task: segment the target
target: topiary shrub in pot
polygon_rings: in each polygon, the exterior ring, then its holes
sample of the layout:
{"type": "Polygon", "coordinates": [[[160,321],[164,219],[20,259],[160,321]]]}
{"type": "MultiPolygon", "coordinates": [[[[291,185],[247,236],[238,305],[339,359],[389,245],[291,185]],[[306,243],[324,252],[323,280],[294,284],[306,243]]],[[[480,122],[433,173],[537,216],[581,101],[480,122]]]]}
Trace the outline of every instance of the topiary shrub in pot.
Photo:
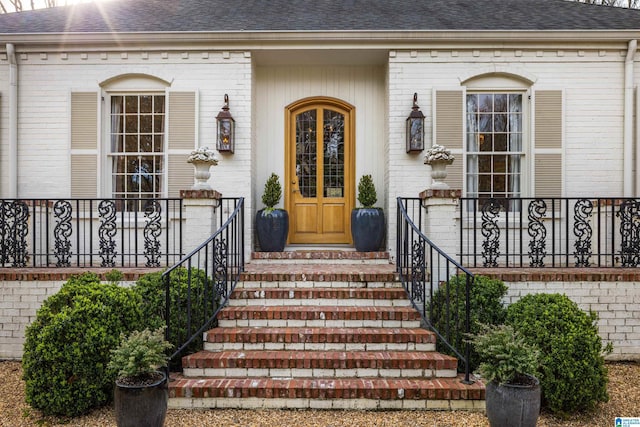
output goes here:
{"type": "Polygon", "coordinates": [[[520,332],[528,342],[538,346],[541,352],[540,366],[539,370],[543,399],[543,406],[558,415],[563,416],[567,414],[595,408],[598,402],[608,402],[607,385],[607,371],[604,361],[604,353],[610,350],[610,346],[603,348],[597,328],[597,313],[583,311],[565,295],[557,294],[529,294],[509,306],[507,312],[507,322],[520,332]]]}
{"type": "Polygon", "coordinates": [[[537,347],[526,342],[524,338],[516,332],[513,327],[506,325],[484,326],[479,334],[471,336],[470,341],[481,360],[479,371],[486,383],[486,413],[491,427],[535,427],[540,412],[541,392],[539,380],[535,376],[538,365],[539,351],[537,347]]]}
{"type": "Polygon", "coordinates": [[[363,206],[358,208],[353,209],[351,215],[351,232],[354,245],[357,251],[366,252],[378,251],[383,244],[386,232],[384,212],[381,208],[374,208],[373,206],[377,201],[377,193],[371,175],[363,175],[360,180],[358,186],[358,202],[363,206]]]}
{"type": "Polygon", "coordinates": [[[86,273],[68,280],[57,293],[48,298],[37,312],[35,321],[27,327],[23,359],[24,378],[26,387],[26,400],[33,407],[40,410],[46,415],[77,416],[110,402],[113,395],[114,374],[107,370],[110,351],[118,345],[120,334],[129,332],[141,325],[140,297],[133,291],[113,284],[102,284],[98,276],[92,273],[86,273]]]}
{"type": "Polygon", "coordinates": [[[168,399],[167,378],[166,373],[158,370],[167,364],[167,357],[166,352],[171,346],[164,338],[163,327],[153,331],[147,329],[140,331],[135,331],[126,337],[122,334],[120,345],[111,352],[111,358],[108,368],[116,373],[114,396],[114,404],[117,426],[122,427],[136,427],[140,426],[157,427],[163,426],[167,410],[168,399]]]}
{"type": "Polygon", "coordinates": [[[266,207],[257,212],[255,221],[256,225],[256,232],[260,249],[266,252],[279,252],[283,251],[287,240],[289,228],[289,218],[286,210],[275,208],[282,196],[282,189],[280,184],[278,175],[273,172],[266,182],[262,198],[262,202],[266,207]]]}

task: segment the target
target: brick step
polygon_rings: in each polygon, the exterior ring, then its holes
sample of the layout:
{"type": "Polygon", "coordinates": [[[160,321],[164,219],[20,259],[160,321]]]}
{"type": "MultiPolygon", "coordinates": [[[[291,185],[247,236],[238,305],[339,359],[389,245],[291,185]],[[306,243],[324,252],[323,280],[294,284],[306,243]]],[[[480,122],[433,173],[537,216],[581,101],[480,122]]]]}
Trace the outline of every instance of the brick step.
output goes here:
{"type": "Polygon", "coordinates": [[[291,250],[282,252],[253,252],[251,256],[252,260],[251,263],[260,264],[277,262],[279,263],[292,264],[311,263],[316,264],[331,263],[335,264],[346,263],[386,264],[389,264],[389,252],[358,252],[354,250],[291,250]]]}
{"type": "Polygon", "coordinates": [[[433,332],[419,328],[410,329],[406,328],[263,328],[242,327],[244,328],[215,328],[205,332],[205,350],[215,351],[230,350],[314,350],[339,351],[435,351],[436,336],[433,332]]]}
{"type": "Polygon", "coordinates": [[[345,306],[261,306],[233,307],[227,307],[221,310],[218,317],[218,327],[242,327],[246,326],[259,327],[364,327],[415,328],[420,327],[420,314],[411,307],[367,307],[345,306]]]}
{"type": "Polygon", "coordinates": [[[411,306],[403,288],[386,289],[382,288],[310,288],[276,288],[248,289],[243,287],[235,289],[228,304],[232,306],[263,305],[279,306],[294,305],[347,305],[370,306],[411,306]]]}
{"type": "Polygon", "coordinates": [[[355,352],[333,351],[227,351],[217,352],[203,351],[184,357],[182,361],[184,377],[225,377],[229,378],[254,377],[263,377],[310,378],[327,377],[344,378],[348,377],[359,378],[365,377],[372,378],[449,378],[457,376],[457,359],[434,352],[365,351],[355,352]]]}
{"type": "Polygon", "coordinates": [[[307,263],[294,265],[281,263],[270,262],[257,264],[251,263],[245,264],[245,270],[240,276],[240,280],[246,282],[328,282],[351,283],[380,282],[398,282],[399,278],[394,265],[390,264],[327,264],[307,263]]]}
{"type": "Polygon", "coordinates": [[[267,378],[185,378],[180,375],[172,375],[172,379],[169,383],[169,407],[174,408],[306,408],[329,409],[391,409],[484,410],[484,385],[479,381],[469,385],[463,384],[460,376],[453,378],[423,379],[344,378],[291,378],[285,379],[267,378]]]}

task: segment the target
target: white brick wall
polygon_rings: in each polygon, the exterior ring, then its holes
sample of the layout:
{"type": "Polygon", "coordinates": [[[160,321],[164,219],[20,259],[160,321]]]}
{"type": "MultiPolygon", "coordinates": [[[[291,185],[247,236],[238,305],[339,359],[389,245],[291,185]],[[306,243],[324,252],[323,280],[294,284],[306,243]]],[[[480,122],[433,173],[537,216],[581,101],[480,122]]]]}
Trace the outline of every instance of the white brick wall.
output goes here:
{"type": "Polygon", "coordinates": [[[613,343],[613,352],[606,358],[612,360],[640,360],[640,283],[636,282],[504,282],[508,287],[508,292],[506,300],[508,304],[516,302],[523,296],[527,294],[548,293],[558,293],[565,294],[583,310],[591,310],[597,313],[599,317],[598,326],[599,333],[605,344],[609,342],[613,343]]]}
{"type": "MultiPolygon", "coordinates": [[[[509,287],[505,303],[509,304],[518,300],[524,295],[531,293],[564,293],[579,305],[580,309],[596,311],[599,316],[598,328],[604,343],[611,342],[614,348],[612,354],[607,357],[611,360],[640,360],[640,283],[636,282],[504,282],[509,287]]],[[[25,328],[35,319],[36,312],[44,300],[59,290],[64,282],[44,281],[5,281],[0,284],[0,359],[21,359],[23,351],[25,328]]]]}

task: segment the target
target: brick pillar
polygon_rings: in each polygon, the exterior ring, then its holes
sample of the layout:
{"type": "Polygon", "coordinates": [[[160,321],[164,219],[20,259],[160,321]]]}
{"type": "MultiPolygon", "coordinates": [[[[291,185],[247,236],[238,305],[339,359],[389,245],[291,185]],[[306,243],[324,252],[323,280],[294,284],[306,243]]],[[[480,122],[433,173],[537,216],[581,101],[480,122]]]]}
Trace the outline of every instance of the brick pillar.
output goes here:
{"type": "Polygon", "coordinates": [[[424,225],[425,235],[437,246],[445,253],[454,260],[459,261],[459,256],[456,254],[459,252],[460,232],[459,201],[462,191],[453,189],[427,189],[419,194],[426,211],[424,219],[424,225]]]}
{"type": "Polygon", "coordinates": [[[184,250],[186,255],[202,243],[217,230],[216,210],[219,205],[222,195],[218,192],[214,190],[180,190],[180,197],[183,199],[185,224],[183,230],[183,238],[184,250]]]}

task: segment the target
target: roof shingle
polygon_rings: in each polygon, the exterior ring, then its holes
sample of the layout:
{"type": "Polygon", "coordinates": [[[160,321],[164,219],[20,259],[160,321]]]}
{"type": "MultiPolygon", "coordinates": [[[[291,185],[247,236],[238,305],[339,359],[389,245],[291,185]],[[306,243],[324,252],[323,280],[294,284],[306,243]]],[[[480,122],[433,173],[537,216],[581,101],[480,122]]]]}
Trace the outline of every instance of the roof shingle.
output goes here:
{"type": "Polygon", "coordinates": [[[0,34],[27,33],[183,32],[298,31],[430,31],[501,30],[530,31],[561,30],[640,30],[640,10],[606,7],[561,0],[419,0],[411,2],[404,0],[251,0],[236,1],[218,0],[113,0],[106,2],[92,3],[0,15],[0,34]]]}

